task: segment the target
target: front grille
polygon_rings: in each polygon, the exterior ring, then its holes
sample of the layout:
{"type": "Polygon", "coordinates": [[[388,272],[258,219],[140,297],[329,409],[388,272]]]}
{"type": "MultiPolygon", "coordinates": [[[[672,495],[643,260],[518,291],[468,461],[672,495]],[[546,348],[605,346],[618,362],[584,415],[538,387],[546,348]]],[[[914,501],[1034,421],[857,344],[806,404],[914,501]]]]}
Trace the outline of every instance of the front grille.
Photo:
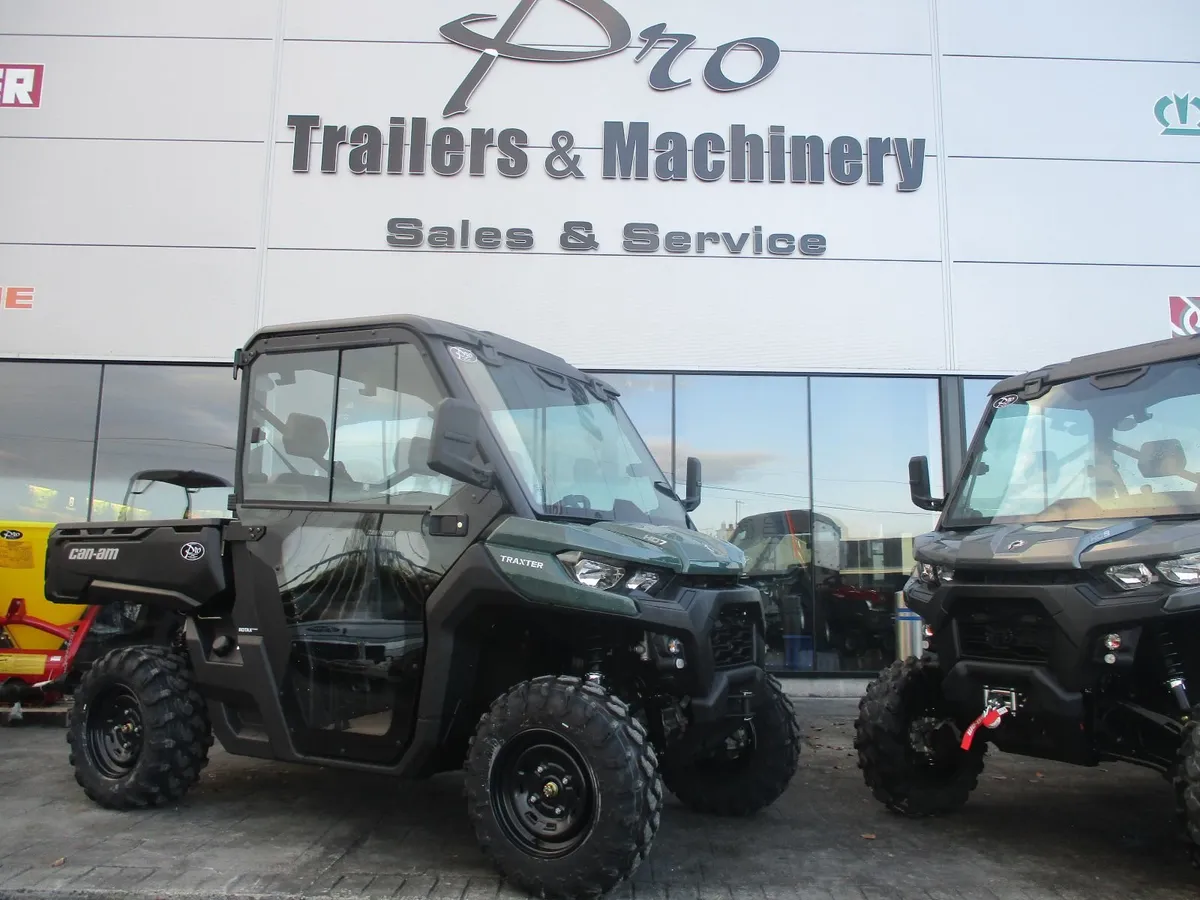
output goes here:
{"type": "Polygon", "coordinates": [[[981,601],[964,600],[954,607],[953,618],[957,631],[960,652],[963,657],[983,660],[1043,664],[1049,663],[1053,643],[1054,627],[1049,616],[1035,600],[1010,598],[981,601]]]}
{"type": "Polygon", "coordinates": [[[754,663],[755,655],[755,621],[748,607],[726,607],[720,613],[710,635],[710,643],[716,669],[727,668],[754,663]]]}
{"type": "Polygon", "coordinates": [[[1087,583],[1090,579],[1088,572],[1082,569],[1000,569],[992,570],[955,568],[954,584],[1033,586],[1054,586],[1087,583]]]}

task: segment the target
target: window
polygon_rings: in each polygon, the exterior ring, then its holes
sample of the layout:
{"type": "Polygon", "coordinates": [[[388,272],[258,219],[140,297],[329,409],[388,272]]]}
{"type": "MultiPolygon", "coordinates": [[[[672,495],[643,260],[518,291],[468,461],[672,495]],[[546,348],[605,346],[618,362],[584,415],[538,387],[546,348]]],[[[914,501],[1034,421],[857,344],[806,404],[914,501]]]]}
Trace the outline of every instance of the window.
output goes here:
{"type": "Polygon", "coordinates": [[[233,380],[227,367],[135,365],[107,365],[105,369],[96,455],[95,486],[91,509],[92,520],[203,518],[230,517],[227,505],[232,486],[238,417],[238,383],[233,380]],[[171,471],[196,474],[173,479],[171,471]]]}
{"type": "Polygon", "coordinates": [[[438,505],[461,485],[427,468],[433,412],[443,396],[418,348],[404,344],[349,350],[270,354],[255,360],[250,371],[253,395],[249,412],[244,494],[247,500],[376,505],[438,505]]]}
{"type": "Polygon", "coordinates": [[[0,518],[48,522],[86,520],[90,496],[91,469],[101,376],[100,365],[29,362],[0,362],[0,378],[7,387],[0,400],[0,518]]]}
{"type": "Polygon", "coordinates": [[[245,500],[313,502],[327,502],[330,497],[330,446],[339,353],[335,351],[266,354],[253,361],[248,374],[251,392],[243,473],[245,500]]]}
{"type": "Polygon", "coordinates": [[[620,402],[658,464],[669,477],[672,473],[672,417],[673,397],[672,376],[668,375],[622,373],[616,374],[597,373],[620,393],[620,402]]]}
{"type": "Polygon", "coordinates": [[[435,383],[421,352],[411,344],[343,351],[338,387],[337,417],[334,439],[335,474],[332,497],[335,502],[398,505],[438,505],[462,485],[427,468],[434,411],[444,395],[435,383]]]}
{"type": "Polygon", "coordinates": [[[970,475],[947,513],[947,523],[962,525],[1161,515],[1194,515],[1200,510],[1199,473],[1192,470],[1200,456],[1200,398],[1192,359],[1150,365],[1127,380],[1082,378],[1053,385],[1035,397],[1008,396],[993,412],[976,457],[968,461],[970,475]]]}
{"type": "Polygon", "coordinates": [[[452,347],[452,357],[500,442],[502,451],[522,482],[529,500],[539,515],[683,526],[686,522],[681,505],[671,494],[665,477],[622,407],[591,377],[587,382],[507,356],[499,366],[485,366],[466,348],[452,347]]]}
{"type": "Polygon", "coordinates": [[[933,528],[937,516],[912,505],[906,471],[911,456],[928,456],[933,492],[940,496],[942,478],[940,416],[937,380],[930,378],[825,377],[812,379],[813,517],[825,523],[823,543],[828,544],[836,533],[842,552],[822,552],[824,560],[812,566],[816,597],[813,626],[817,670],[876,671],[890,663],[895,653],[895,596],[903,587],[912,569],[912,538],[933,528]]]}
{"type": "Polygon", "coordinates": [[[766,611],[768,666],[790,670],[813,668],[811,628],[813,599],[810,570],[814,552],[810,491],[807,379],[800,376],[677,376],[675,488],[681,495],[685,490],[687,456],[696,456],[702,464],[703,489],[701,506],[691,514],[698,530],[730,541],[745,553],[750,581],[762,594],[766,611]]]}
{"type": "Polygon", "coordinates": [[[696,456],[702,464],[703,504],[691,515],[698,529],[728,540],[739,522],[751,515],[789,509],[807,510],[810,504],[808,442],[807,378],[778,376],[677,376],[675,485],[681,496],[686,488],[686,458],[696,456]]]}

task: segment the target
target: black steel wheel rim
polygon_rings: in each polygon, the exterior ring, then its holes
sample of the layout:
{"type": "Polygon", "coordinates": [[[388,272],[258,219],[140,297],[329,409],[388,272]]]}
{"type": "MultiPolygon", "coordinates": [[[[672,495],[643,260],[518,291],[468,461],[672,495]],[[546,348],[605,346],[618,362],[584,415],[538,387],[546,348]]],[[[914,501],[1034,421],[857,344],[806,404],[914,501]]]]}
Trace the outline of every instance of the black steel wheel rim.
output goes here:
{"type": "Polygon", "coordinates": [[[749,769],[753,763],[758,747],[757,733],[752,719],[743,722],[713,745],[710,751],[695,760],[694,767],[699,772],[712,777],[729,777],[749,769]]]}
{"type": "Polygon", "coordinates": [[[563,736],[545,729],[530,729],[515,736],[496,754],[491,771],[490,792],[494,813],[507,839],[529,856],[546,860],[564,858],[582,845],[592,831],[599,806],[594,775],[579,751],[563,736]]]}
{"type": "Polygon", "coordinates": [[[947,713],[933,688],[926,681],[919,681],[914,687],[908,701],[909,730],[906,754],[919,773],[935,780],[953,777],[959,768],[964,755],[958,746],[961,735],[957,734],[953,720],[947,713]]]}
{"type": "Polygon", "coordinates": [[[138,764],[143,744],[143,722],[141,705],[133,691],[124,685],[115,685],[106,689],[89,704],[85,722],[85,738],[90,756],[100,773],[109,779],[119,779],[125,776],[138,764]]]}

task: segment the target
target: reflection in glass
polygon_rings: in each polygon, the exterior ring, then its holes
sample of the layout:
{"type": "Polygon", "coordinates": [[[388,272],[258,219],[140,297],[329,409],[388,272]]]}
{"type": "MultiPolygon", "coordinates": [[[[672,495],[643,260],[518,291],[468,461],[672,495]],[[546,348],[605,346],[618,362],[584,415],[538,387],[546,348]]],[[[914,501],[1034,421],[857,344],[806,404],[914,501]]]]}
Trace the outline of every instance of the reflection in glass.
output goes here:
{"type": "Polygon", "coordinates": [[[0,518],[17,520],[51,522],[83,520],[87,518],[93,449],[102,366],[94,364],[27,362],[1,362],[0,379],[7,386],[0,399],[0,518]]]}
{"type": "Polygon", "coordinates": [[[685,492],[686,457],[695,456],[702,462],[703,503],[691,516],[698,530],[733,542],[746,553],[750,578],[763,594],[767,616],[768,664],[775,668],[812,669],[812,623],[813,603],[810,564],[818,552],[826,553],[829,545],[822,521],[815,530],[810,518],[808,443],[807,379],[803,377],[745,376],[677,376],[676,381],[676,491],[685,492]]]}
{"type": "Polygon", "coordinates": [[[672,463],[672,410],[673,399],[672,375],[618,373],[596,373],[620,393],[620,401],[630,419],[642,436],[657,463],[670,478],[673,474],[672,463]]]}
{"type": "Polygon", "coordinates": [[[227,367],[134,365],[106,365],[96,455],[96,478],[90,518],[101,521],[182,518],[187,510],[195,518],[230,517],[227,504],[232,487],[193,478],[182,483],[169,483],[163,470],[195,471],[233,482],[239,387],[227,367]]]}
{"type": "Polygon", "coordinates": [[[933,494],[942,495],[941,439],[937,381],[931,378],[826,377],[812,379],[813,510],[835,524],[842,549],[836,569],[814,569],[816,604],[814,623],[817,669],[834,671],[877,670],[889,664],[895,653],[895,594],[901,590],[912,568],[912,537],[932,529],[937,515],[916,508],[911,502],[907,474],[908,459],[916,455],[929,456],[933,494]]]}

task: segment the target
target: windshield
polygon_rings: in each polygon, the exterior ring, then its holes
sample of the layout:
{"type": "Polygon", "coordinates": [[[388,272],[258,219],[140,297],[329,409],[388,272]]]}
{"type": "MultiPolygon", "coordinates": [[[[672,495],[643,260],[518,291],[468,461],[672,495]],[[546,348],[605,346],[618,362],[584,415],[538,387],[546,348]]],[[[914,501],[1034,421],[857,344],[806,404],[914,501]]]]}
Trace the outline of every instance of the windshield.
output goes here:
{"type": "Polygon", "coordinates": [[[534,510],[543,516],[654,524],[688,527],[683,506],[619,403],[600,390],[593,392],[582,382],[507,356],[500,356],[501,365],[484,364],[467,348],[451,346],[451,355],[520,480],[534,510]]]}
{"type": "Polygon", "coordinates": [[[1150,366],[1133,372],[1087,378],[1056,385],[1040,397],[1027,401],[1014,394],[992,397],[982,438],[965,467],[966,478],[947,512],[943,527],[1122,517],[1200,515],[1200,370],[1195,359],[1150,366]]]}

